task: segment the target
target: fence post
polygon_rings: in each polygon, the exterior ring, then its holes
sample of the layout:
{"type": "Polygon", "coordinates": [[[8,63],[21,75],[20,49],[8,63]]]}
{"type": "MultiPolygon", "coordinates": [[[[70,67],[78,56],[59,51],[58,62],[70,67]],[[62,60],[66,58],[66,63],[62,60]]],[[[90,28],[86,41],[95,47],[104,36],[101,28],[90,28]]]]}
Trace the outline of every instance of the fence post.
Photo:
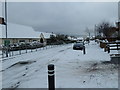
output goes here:
{"type": "Polygon", "coordinates": [[[9,50],[9,55],[11,58],[11,50],[9,50]]]}
{"type": "Polygon", "coordinates": [[[27,46],[26,48],[26,54],[27,52],[27,46]]]}
{"type": "Polygon", "coordinates": [[[8,46],[6,49],[6,57],[8,57],[8,46]]]}
{"type": "Polygon", "coordinates": [[[118,42],[117,45],[117,50],[119,50],[118,47],[118,42]]]}
{"type": "Polygon", "coordinates": [[[19,50],[19,54],[21,55],[21,50],[19,50]]]}
{"type": "Polygon", "coordinates": [[[49,90],[55,90],[55,80],[54,75],[55,77],[54,72],[54,66],[55,65],[51,64],[49,65],[48,66],[48,86],[49,90]]]}
{"type": "Polygon", "coordinates": [[[104,52],[106,52],[107,46],[107,44],[104,48],[104,52]]]}
{"type": "Polygon", "coordinates": [[[108,46],[108,53],[110,53],[110,46],[108,46]]]}
{"type": "Polygon", "coordinates": [[[4,57],[4,50],[2,48],[2,57],[4,57]]]}
{"type": "Polygon", "coordinates": [[[104,49],[104,52],[108,51],[108,45],[106,45],[104,49]]]}
{"type": "Polygon", "coordinates": [[[13,55],[13,49],[12,51],[12,57],[13,55]]]}

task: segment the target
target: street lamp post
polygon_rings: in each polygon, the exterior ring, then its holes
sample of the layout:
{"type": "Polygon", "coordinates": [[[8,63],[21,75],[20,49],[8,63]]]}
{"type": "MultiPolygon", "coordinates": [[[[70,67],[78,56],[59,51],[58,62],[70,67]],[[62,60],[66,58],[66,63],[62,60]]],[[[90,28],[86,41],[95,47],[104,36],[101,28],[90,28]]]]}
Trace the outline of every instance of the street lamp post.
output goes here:
{"type": "Polygon", "coordinates": [[[118,21],[118,39],[120,39],[120,21],[118,21]]]}
{"type": "MultiPolygon", "coordinates": [[[[7,4],[6,0],[5,1],[5,10],[4,8],[5,16],[5,21],[3,17],[0,17],[0,24],[5,25],[6,38],[6,40],[7,40],[7,4]]],[[[6,41],[4,41],[4,45],[6,46],[6,57],[8,57],[8,48],[7,41],[6,41]]]]}
{"type": "Polygon", "coordinates": [[[6,32],[5,30],[6,34],[6,42],[5,40],[6,48],[6,57],[8,57],[8,44],[7,37],[8,39],[7,33],[8,35],[7,30],[7,0],[5,0],[5,14],[6,26],[6,30],[5,28],[6,32]]]}
{"type": "Polygon", "coordinates": [[[7,1],[5,0],[5,14],[6,26],[6,40],[7,38],[7,1]]]}

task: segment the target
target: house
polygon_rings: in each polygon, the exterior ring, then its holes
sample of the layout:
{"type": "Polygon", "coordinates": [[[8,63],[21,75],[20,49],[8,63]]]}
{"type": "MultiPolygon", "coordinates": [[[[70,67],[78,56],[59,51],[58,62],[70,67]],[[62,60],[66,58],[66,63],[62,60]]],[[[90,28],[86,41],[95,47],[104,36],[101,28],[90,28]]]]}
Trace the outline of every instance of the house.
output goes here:
{"type": "Polygon", "coordinates": [[[50,33],[39,32],[35,31],[34,30],[32,27],[21,25],[10,23],[8,23],[7,28],[8,26],[8,30],[6,31],[8,31],[7,38],[6,40],[5,25],[0,25],[0,45],[3,45],[1,44],[5,45],[5,43],[7,40],[10,44],[24,42],[29,42],[38,41],[42,43],[46,44],[46,39],[50,37],[50,33]]]}

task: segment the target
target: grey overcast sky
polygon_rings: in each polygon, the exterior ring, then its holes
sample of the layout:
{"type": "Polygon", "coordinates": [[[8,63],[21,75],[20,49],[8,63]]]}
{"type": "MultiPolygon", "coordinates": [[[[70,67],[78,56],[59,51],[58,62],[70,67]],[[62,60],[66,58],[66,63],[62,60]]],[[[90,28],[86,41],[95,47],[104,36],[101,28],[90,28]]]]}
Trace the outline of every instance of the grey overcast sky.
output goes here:
{"type": "Polygon", "coordinates": [[[50,32],[66,34],[71,35],[82,35],[86,34],[85,31],[86,27],[90,28],[92,30],[94,29],[94,25],[99,23],[103,21],[107,21],[112,23],[113,25],[118,19],[118,3],[116,2],[9,2],[8,5],[8,21],[14,23],[26,25],[32,26],[35,30],[39,31],[50,32]]]}

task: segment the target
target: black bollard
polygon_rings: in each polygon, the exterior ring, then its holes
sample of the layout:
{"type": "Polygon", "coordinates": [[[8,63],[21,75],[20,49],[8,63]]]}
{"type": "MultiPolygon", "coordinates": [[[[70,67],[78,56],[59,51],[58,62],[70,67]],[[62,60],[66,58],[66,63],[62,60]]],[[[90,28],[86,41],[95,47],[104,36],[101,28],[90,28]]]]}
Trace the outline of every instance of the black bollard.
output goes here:
{"type": "Polygon", "coordinates": [[[84,54],[86,54],[85,48],[84,46],[83,53],[84,54]]]}
{"type": "Polygon", "coordinates": [[[108,53],[110,53],[110,47],[108,47],[108,53]]]}
{"type": "Polygon", "coordinates": [[[51,64],[49,65],[48,66],[48,89],[51,90],[55,90],[55,80],[54,75],[55,77],[54,72],[54,66],[55,65],[51,64]]]}

